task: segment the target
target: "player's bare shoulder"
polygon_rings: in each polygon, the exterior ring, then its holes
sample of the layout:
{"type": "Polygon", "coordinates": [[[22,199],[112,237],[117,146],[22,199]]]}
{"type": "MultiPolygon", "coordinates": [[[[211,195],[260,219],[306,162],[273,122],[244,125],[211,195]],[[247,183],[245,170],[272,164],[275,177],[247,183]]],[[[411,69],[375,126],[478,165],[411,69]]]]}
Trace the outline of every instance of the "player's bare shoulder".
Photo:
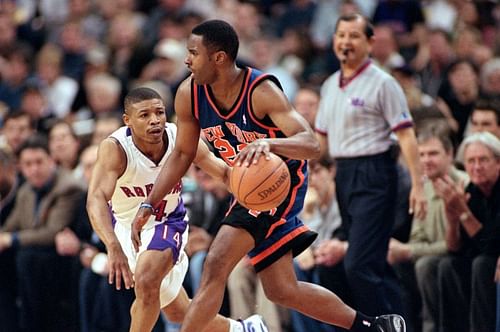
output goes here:
{"type": "Polygon", "coordinates": [[[191,107],[192,99],[192,78],[188,77],[180,84],[176,92],[175,99],[174,104],[175,102],[175,107],[177,115],[180,112],[184,113],[186,111],[190,111],[191,107]]]}
{"type": "Polygon", "coordinates": [[[118,174],[122,174],[126,168],[127,162],[126,154],[123,148],[120,143],[116,139],[112,137],[108,137],[101,142],[99,146],[97,163],[105,169],[109,171],[118,172],[118,174]]]}
{"type": "Polygon", "coordinates": [[[260,118],[273,113],[283,111],[287,111],[291,109],[291,105],[283,92],[277,84],[270,79],[266,79],[258,84],[252,92],[251,98],[253,111],[260,118]]]}

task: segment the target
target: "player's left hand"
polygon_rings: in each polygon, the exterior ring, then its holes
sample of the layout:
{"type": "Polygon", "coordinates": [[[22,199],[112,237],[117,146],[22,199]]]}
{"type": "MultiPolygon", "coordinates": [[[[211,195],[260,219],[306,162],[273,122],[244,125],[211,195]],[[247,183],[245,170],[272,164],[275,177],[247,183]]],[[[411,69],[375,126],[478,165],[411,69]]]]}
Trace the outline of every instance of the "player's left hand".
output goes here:
{"type": "Polygon", "coordinates": [[[268,161],[270,158],[270,143],[265,139],[258,139],[249,144],[239,152],[234,161],[234,164],[238,166],[245,165],[243,166],[248,166],[252,164],[256,164],[260,158],[263,153],[268,161]]]}
{"type": "Polygon", "coordinates": [[[140,207],[135,217],[131,227],[131,238],[135,251],[138,252],[141,245],[142,245],[140,237],[140,233],[144,225],[146,224],[153,212],[153,209],[145,207],[140,207]]]}

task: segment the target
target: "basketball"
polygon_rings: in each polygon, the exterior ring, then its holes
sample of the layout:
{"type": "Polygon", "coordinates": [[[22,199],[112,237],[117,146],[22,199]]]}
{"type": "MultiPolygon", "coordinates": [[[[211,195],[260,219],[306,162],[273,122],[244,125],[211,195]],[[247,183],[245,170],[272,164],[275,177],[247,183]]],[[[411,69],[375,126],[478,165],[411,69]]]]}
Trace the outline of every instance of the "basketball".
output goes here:
{"type": "Polygon", "coordinates": [[[280,205],[286,198],[290,189],[290,174],[287,165],[280,157],[275,154],[271,153],[271,158],[267,161],[263,154],[256,164],[252,164],[247,167],[243,165],[239,166],[233,166],[230,176],[230,188],[237,201],[246,208],[261,211],[268,211],[280,205]]]}

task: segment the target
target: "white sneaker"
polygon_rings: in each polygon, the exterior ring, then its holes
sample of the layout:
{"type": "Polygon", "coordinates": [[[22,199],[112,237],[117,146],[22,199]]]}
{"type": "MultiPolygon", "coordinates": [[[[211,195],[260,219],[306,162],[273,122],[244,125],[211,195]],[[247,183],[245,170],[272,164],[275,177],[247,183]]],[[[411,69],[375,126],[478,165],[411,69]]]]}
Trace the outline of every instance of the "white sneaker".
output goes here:
{"type": "Polygon", "coordinates": [[[245,332],[269,332],[261,316],[259,315],[253,315],[239,322],[243,325],[244,331],[245,332]]]}

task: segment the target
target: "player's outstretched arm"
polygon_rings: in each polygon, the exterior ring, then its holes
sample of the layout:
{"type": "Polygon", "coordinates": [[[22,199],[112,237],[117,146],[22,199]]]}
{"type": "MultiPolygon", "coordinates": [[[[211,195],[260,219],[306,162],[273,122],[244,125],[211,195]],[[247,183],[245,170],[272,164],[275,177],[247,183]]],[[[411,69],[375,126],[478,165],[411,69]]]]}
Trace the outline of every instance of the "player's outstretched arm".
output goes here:
{"type": "Polygon", "coordinates": [[[227,185],[229,185],[229,173],[231,168],[221,159],[216,157],[210,150],[205,142],[200,138],[198,145],[197,153],[195,158],[193,162],[205,172],[215,179],[221,181],[227,185]]]}
{"type": "Polygon", "coordinates": [[[268,155],[268,151],[293,159],[315,159],[319,157],[320,147],[318,142],[312,129],[305,119],[295,110],[281,90],[272,81],[264,81],[255,89],[252,95],[252,107],[257,117],[262,119],[267,115],[272,119],[275,124],[288,137],[284,138],[269,138],[255,141],[248,145],[238,156],[236,162],[253,161],[257,161],[261,153],[268,155]]]}
{"type": "Polygon", "coordinates": [[[126,158],[123,151],[113,139],[107,137],[100,145],[97,160],[92,175],[89,186],[87,202],[87,211],[93,228],[103,242],[106,246],[108,253],[109,274],[108,278],[109,284],[114,283],[117,289],[121,289],[122,277],[126,288],[133,287],[133,280],[127,259],[115,234],[113,229],[108,202],[111,198],[118,178],[124,171],[126,164],[126,158]]]}

